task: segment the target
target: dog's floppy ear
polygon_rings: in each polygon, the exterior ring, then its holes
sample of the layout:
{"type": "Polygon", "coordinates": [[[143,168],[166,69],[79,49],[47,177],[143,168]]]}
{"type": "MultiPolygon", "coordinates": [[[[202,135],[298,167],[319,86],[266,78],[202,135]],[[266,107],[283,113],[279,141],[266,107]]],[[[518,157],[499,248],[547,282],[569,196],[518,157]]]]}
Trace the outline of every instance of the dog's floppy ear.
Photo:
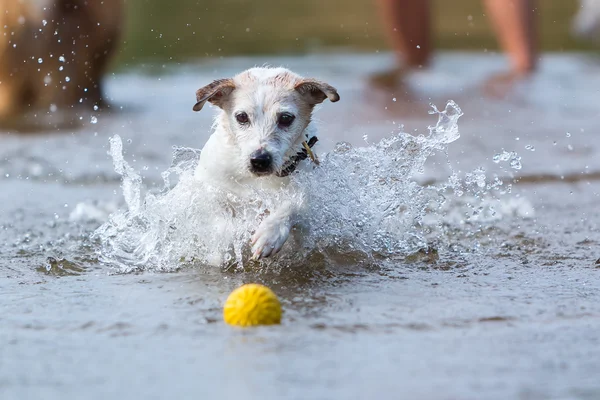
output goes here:
{"type": "Polygon", "coordinates": [[[235,89],[235,85],[233,79],[219,79],[221,80],[216,80],[209,84],[201,88],[196,91],[196,99],[197,101],[193,108],[194,111],[200,111],[203,107],[207,100],[208,101],[220,107],[227,96],[235,89]]]}
{"type": "Polygon", "coordinates": [[[340,97],[335,88],[326,83],[313,79],[303,79],[295,85],[294,89],[300,93],[311,105],[322,103],[327,97],[332,102],[337,102],[340,98],[340,97]]]}

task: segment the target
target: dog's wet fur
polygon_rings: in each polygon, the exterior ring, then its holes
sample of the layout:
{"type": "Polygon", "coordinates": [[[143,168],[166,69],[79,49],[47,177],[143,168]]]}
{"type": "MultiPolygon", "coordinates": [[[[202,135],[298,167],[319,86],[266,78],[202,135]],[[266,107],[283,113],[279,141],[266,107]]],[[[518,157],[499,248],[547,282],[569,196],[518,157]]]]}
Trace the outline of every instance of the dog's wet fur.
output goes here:
{"type": "MultiPolygon", "coordinates": [[[[215,121],[215,130],[203,148],[199,164],[195,173],[198,178],[219,186],[242,197],[251,193],[251,187],[266,190],[285,190],[290,184],[290,178],[279,176],[296,154],[303,150],[303,143],[316,134],[311,118],[314,107],[327,99],[336,103],[340,98],[336,89],[328,84],[314,79],[306,79],[284,68],[265,68],[251,68],[232,78],[217,80],[197,90],[194,111],[200,111],[207,101],[221,109],[215,121]]],[[[254,233],[252,240],[253,257],[257,259],[274,255],[281,250],[300,215],[299,206],[287,201],[274,210],[269,210],[269,215],[261,223],[254,233]]],[[[296,173],[302,173],[300,168],[296,173]]]]}

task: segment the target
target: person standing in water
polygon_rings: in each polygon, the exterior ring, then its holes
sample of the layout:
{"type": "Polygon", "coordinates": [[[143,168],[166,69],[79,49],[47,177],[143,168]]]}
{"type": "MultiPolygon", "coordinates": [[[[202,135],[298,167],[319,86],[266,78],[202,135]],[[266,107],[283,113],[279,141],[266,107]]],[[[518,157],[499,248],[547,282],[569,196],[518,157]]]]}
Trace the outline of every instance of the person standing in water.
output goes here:
{"type": "MultiPolygon", "coordinates": [[[[430,0],[376,0],[392,46],[401,58],[399,67],[394,70],[374,75],[371,80],[379,86],[392,87],[398,84],[406,72],[416,69],[425,68],[430,64],[432,50],[431,41],[431,31],[430,0]]],[[[534,0],[483,0],[502,49],[506,52],[510,60],[510,70],[489,80],[488,84],[494,86],[507,86],[513,82],[529,75],[536,69],[537,59],[537,53],[535,45],[534,14],[534,0]]]]}

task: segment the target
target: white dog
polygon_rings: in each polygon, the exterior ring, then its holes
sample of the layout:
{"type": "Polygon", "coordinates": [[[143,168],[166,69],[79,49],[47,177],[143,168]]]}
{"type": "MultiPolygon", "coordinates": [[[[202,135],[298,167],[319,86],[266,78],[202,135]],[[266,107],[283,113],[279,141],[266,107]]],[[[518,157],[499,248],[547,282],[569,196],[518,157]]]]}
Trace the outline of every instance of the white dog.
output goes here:
{"type": "MultiPolygon", "coordinates": [[[[310,148],[316,141],[315,131],[311,123],[311,116],[314,106],[328,99],[334,103],[340,98],[335,88],[323,82],[303,78],[284,68],[252,68],[232,78],[217,80],[196,91],[197,102],[192,110],[199,112],[207,101],[221,108],[215,122],[215,129],[202,150],[199,164],[195,172],[196,177],[242,197],[252,194],[252,188],[264,190],[280,190],[290,187],[289,174],[294,172],[300,162],[310,156],[316,162],[310,148]]],[[[258,259],[278,253],[286,241],[293,226],[298,222],[299,210],[292,202],[286,202],[269,211],[268,216],[260,223],[252,238],[252,248],[253,258],[258,259]]]]}

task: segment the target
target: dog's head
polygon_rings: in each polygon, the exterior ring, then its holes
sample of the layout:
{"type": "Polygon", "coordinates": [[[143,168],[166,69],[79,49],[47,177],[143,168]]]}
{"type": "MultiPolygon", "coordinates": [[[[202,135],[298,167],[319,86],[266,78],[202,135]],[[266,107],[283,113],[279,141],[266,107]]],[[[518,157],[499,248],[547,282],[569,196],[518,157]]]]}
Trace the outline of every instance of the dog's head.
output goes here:
{"type": "Polygon", "coordinates": [[[200,111],[207,101],[221,108],[223,112],[218,121],[231,136],[232,141],[239,148],[243,163],[249,172],[258,176],[269,175],[280,171],[289,157],[301,149],[302,143],[306,138],[304,132],[311,120],[312,111],[315,105],[321,103],[326,99],[335,102],[340,98],[335,88],[323,82],[312,79],[305,79],[284,68],[252,68],[232,78],[217,80],[196,91],[197,103],[193,106],[193,111],[200,111]]]}

